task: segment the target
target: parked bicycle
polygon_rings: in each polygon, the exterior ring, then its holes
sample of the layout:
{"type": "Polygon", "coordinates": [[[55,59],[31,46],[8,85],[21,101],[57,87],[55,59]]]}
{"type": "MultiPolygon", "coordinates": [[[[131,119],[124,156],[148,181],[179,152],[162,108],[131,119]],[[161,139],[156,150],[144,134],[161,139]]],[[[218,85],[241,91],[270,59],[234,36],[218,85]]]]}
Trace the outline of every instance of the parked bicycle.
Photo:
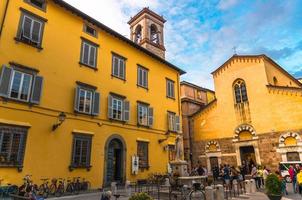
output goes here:
{"type": "Polygon", "coordinates": [[[34,195],[35,196],[38,190],[38,188],[36,184],[33,184],[33,180],[32,182],[31,177],[33,175],[26,175],[23,179],[24,183],[18,188],[18,195],[26,197],[30,197],[34,195]]]}
{"type": "Polygon", "coordinates": [[[49,186],[48,185],[49,179],[47,178],[43,178],[45,179],[39,179],[43,181],[43,183],[39,186],[38,190],[38,194],[43,197],[46,198],[49,196],[50,190],[49,186]]]}
{"type": "Polygon", "coordinates": [[[5,179],[0,179],[0,199],[3,198],[9,197],[10,194],[17,194],[18,190],[18,186],[14,185],[12,185],[9,183],[6,184],[8,185],[2,185],[2,183],[4,180],[5,179]]]}

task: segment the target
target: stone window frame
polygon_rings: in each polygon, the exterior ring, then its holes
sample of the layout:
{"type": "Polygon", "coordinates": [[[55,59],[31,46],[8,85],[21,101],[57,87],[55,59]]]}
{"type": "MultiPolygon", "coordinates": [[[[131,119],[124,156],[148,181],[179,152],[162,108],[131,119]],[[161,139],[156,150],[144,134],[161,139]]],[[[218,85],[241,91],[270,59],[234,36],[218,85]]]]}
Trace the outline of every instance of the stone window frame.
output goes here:
{"type": "Polygon", "coordinates": [[[13,125],[0,125],[0,164],[0,168],[4,168],[9,167],[17,168],[18,171],[21,172],[23,168],[23,164],[25,153],[27,136],[29,127],[24,127],[13,125]],[[5,162],[3,161],[5,152],[1,152],[3,150],[2,146],[4,145],[4,134],[10,135],[9,136],[9,141],[7,142],[11,143],[6,147],[8,148],[6,153],[9,154],[6,156],[11,158],[11,157],[14,140],[15,139],[16,141],[16,136],[18,135],[20,136],[19,141],[18,148],[16,154],[17,152],[17,159],[14,163],[13,161],[5,162]],[[5,130],[10,132],[8,132],[4,133],[5,130]]]}
{"type": "Polygon", "coordinates": [[[92,145],[92,141],[93,135],[81,133],[73,133],[72,151],[71,158],[71,163],[69,167],[70,172],[71,171],[78,168],[86,168],[88,172],[92,166],[91,165],[91,159],[92,145]],[[80,151],[81,149],[80,157],[80,161],[83,157],[82,156],[83,151],[82,146],[84,141],[85,142],[87,142],[87,148],[85,154],[86,152],[86,162],[80,163],[81,164],[76,164],[75,158],[76,146],[77,141],[78,141],[82,142],[81,144],[80,151]]]}
{"type": "Polygon", "coordinates": [[[233,90],[234,100],[235,104],[239,104],[243,103],[248,102],[248,96],[246,82],[242,79],[236,79],[233,84],[233,90]]]}
{"type": "Polygon", "coordinates": [[[47,6],[47,1],[45,0],[35,0],[38,1],[42,1],[43,4],[42,7],[40,7],[36,5],[31,1],[33,0],[24,0],[24,2],[40,10],[44,12],[46,12],[47,6]]]}

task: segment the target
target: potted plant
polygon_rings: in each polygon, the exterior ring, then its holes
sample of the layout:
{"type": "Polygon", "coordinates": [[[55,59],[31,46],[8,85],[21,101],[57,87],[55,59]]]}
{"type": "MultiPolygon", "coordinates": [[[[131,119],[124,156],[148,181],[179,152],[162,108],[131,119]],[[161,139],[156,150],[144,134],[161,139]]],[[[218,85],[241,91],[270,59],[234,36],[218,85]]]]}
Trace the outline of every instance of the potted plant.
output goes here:
{"type": "Polygon", "coordinates": [[[128,199],[130,200],[152,200],[154,199],[147,194],[143,192],[139,193],[137,193],[133,195],[128,199]]]}
{"type": "Polygon", "coordinates": [[[281,188],[282,184],[280,179],[279,178],[276,174],[269,174],[267,178],[265,183],[266,193],[269,199],[272,200],[281,200],[282,196],[282,192],[281,188]]]}

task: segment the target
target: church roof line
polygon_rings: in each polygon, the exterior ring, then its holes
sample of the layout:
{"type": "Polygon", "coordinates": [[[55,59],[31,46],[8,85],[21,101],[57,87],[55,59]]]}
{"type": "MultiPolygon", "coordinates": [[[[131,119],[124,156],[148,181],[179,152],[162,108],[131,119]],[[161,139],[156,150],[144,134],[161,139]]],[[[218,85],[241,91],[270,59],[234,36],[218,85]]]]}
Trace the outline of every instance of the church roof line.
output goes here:
{"type": "Polygon", "coordinates": [[[272,59],[266,55],[265,54],[253,55],[239,55],[235,54],[224,63],[210,74],[214,75],[224,67],[230,62],[234,59],[237,58],[258,58],[263,59],[275,66],[278,69],[284,74],[291,79],[298,85],[302,87],[302,83],[300,82],[290,74],[277,63],[272,59]]]}

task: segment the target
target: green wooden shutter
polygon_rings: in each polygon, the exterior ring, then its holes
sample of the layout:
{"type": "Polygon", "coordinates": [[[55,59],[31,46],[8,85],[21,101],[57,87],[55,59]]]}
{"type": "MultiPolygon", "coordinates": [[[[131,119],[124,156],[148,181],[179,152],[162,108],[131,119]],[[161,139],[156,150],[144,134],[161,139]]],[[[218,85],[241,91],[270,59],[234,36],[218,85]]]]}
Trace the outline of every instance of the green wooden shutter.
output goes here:
{"type": "Polygon", "coordinates": [[[22,36],[27,39],[30,40],[31,40],[31,28],[33,21],[32,19],[27,16],[25,16],[23,17],[22,32],[22,36]]]}
{"type": "Polygon", "coordinates": [[[31,101],[30,99],[31,103],[38,104],[40,103],[41,96],[42,92],[43,84],[43,77],[39,76],[35,76],[32,88],[31,101]]]}
{"type": "Polygon", "coordinates": [[[123,104],[124,103],[123,118],[124,121],[129,121],[130,115],[130,102],[125,100],[124,100],[123,104]]]}
{"type": "Polygon", "coordinates": [[[40,44],[40,38],[42,25],[41,22],[37,21],[33,21],[32,28],[32,36],[31,40],[36,43],[40,44]]]}
{"type": "Polygon", "coordinates": [[[93,103],[92,111],[92,115],[96,115],[95,116],[99,115],[100,109],[100,93],[96,92],[94,92],[93,103]]]}
{"type": "Polygon", "coordinates": [[[96,64],[96,47],[92,46],[90,46],[90,53],[89,57],[90,55],[89,61],[89,65],[95,67],[96,66],[95,62],[96,64]]]}
{"type": "Polygon", "coordinates": [[[113,98],[110,94],[108,97],[108,118],[111,119],[113,118],[113,113],[112,102],[113,98]]]}
{"type": "Polygon", "coordinates": [[[9,88],[11,80],[13,70],[12,69],[12,68],[7,67],[3,65],[1,70],[0,79],[0,96],[4,97],[8,97],[9,93],[9,88]]]}
{"type": "Polygon", "coordinates": [[[74,106],[74,110],[77,112],[79,112],[79,103],[80,89],[79,87],[76,87],[75,92],[75,97],[74,106]]]}
{"type": "Polygon", "coordinates": [[[148,110],[148,124],[149,126],[153,126],[154,118],[154,114],[153,113],[154,109],[151,107],[149,107],[148,110]]]}
{"type": "Polygon", "coordinates": [[[180,132],[180,116],[175,116],[175,131],[180,132]]]}

